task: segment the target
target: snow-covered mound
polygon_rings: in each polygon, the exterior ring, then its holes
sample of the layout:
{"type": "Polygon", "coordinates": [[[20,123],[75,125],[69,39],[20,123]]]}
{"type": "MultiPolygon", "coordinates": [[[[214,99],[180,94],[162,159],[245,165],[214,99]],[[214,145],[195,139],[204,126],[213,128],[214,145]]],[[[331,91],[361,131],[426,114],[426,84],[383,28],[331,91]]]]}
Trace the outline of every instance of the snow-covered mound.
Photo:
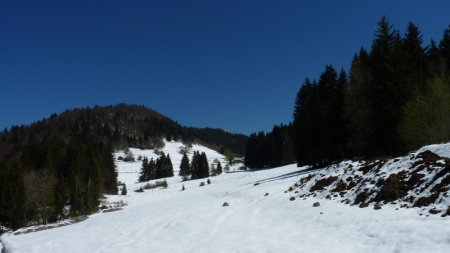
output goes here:
{"type": "MultiPolygon", "coordinates": [[[[418,216],[416,208],[396,210],[396,206],[386,205],[380,210],[344,205],[338,201],[328,200],[321,196],[290,201],[291,194],[284,191],[309,174],[315,174],[319,171],[312,171],[305,167],[299,168],[294,165],[257,171],[242,171],[232,168],[230,172],[210,178],[211,184],[199,187],[206,179],[183,181],[177,176],[167,179],[168,187],[146,190],[140,193],[134,191],[143,185],[137,182],[141,162],[125,162],[116,160],[119,174],[119,180],[127,184],[128,195],[107,196],[106,203],[125,203],[114,212],[100,212],[92,215],[86,220],[70,225],[24,234],[7,233],[0,238],[8,253],[24,253],[59,252],[63,253],[94,252],[219,252],[366,252],[447,252],[450,245],[450,218],[437,216],[424,217],[418,216]],[[319,199],[320,206],[312,207],[319,199]]],[[[179,166],[181,155],[178,151],[184,144],[168,141],[162,151],[170,154],[175,171],[179,166]]],[[[224,157],[216,152],[194,144],[189,153],[197,150],[206,152],[209,162],[218,159],[225,165],[224,157]]],[[[139,155],[156,158],[155,150],[130,149],[136,159],[139,155]]],[[[124,152],[116,152],[115,157],[124,156],[124,152]]]]}
{"type": "Polygon", "coordinates": [[[381,159],[369,161],[346,161],[316,170],[303,177],[292,187],[288,191],[294,191],[295,195],[301,198],[312,196],[319,198],[339,200],[344,203],[364,207],[372,207],[378,209],[387,204],[402,208],[419,207],[423,211],[444,216],[450,215],[450,144],[426,146],[417,151],[402,157],[386,160],[381,159]]]}

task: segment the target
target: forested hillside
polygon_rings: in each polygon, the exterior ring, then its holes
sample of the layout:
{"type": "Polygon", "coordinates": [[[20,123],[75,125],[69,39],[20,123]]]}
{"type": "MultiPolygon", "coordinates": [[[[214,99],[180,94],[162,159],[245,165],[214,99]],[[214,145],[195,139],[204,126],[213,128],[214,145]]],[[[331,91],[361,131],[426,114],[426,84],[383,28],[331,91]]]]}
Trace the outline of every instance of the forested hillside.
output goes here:
{"type": "Polygon", "coordinates": [[[228,150],[241,156],[245,148],[247,136],[232,134],[223,130],[206,128],[206,129],[187,128],[156,112],[143,106],[119,104],[114,106],[67,110],[59,115],[53,113],[50,117],[26,126],[14,126],[0,133],[0,225],[15,228],[32,223],[46,223],[72,216],[90,213],[96,210],[102,193],[117,194],[117,176],[112,155],[114,149],[130,147],[149,148],[162,147],[164,138],[180,140],[187,143],[199,142],[222,151],[228,150]]]}
{"type": "Polygon", "coordinates": [[[273,156],[295,158],[299,165],[324,165],[347,158],[357,157],[368,158],[399,155],[427,144],[450,141],[450,27],[444,31],[442,39],[437,43],[433,41],[428,45],[424,45],[421,30],[411,22],[403,35],[388,22],[387,18],[383,17],[380,22],[370,49],[362,48],[354,57],[348,73],[344,70],[337,71],[333,66],[327,65],[318,80],[305,79],[296,97],[292,127],[289,137],[283,136],[274,139],[276,129],[269,134],[251,134],[248,146],[246,164],[251,167],[273,167],[283,164],[284,159],[274,163],[266,158],[273,156]],[[266,143],[266,148],[262,149],[252,143],[266,143]],[[275,154],[281,150],[273,147],[282,145],[283,154],[275,154]],[[296,150],[294,157],[290,153],[292,149],[296,150]]]}

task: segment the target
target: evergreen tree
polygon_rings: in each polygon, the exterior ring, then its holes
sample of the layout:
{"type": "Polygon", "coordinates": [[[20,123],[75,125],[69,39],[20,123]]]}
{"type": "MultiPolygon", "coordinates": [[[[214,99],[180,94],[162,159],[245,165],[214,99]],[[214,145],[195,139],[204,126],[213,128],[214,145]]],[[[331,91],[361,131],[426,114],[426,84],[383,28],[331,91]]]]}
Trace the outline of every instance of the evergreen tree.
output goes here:
{"type": "Polygon", "coordinates": [[[450,71],[450,24],[447,29],[444,32],[443,37],[439,45],[439,49],[445,65],[446,67],[446,74],[449,75],[450,71]]]}
{"type": "Polygon", "coordinates": [[[191,178],[194,179],[195,179],[199,178],[200,168],[200,156],[198,151],[194,151],[194,153],[192,159],[190,169],[191,167],[191,178]]]}
{"type": "Polygon", "coordinates": [[[430,82],[427,93],[421,95],[416,98],[405,105],[403,119],[399,127],[399,132],[402,139],[406,146],[406,149],[410,150],[431,143],[442,143],[450,140],[450,87],[447,82],[441,79],[435,79],[430,82]]]}
{"type": "Polygon", "coordinates": [[[170,156],[168,153],[167,156],[162,155],[161,160],[162,158],[162,165],[163,177],[172,177],[173,175],[173,166],[171,161],[170,156]]]}
{"type": "Polygon", "coordinates": [[[190,163],[188,156],[184,153],[182,158],[180,166],[179,176],[183,176],[181,177],[186,178],[191,174],[190,163]]]}
{"type": "Polygon", "coordinates": [[[222,174],[223,170],[222,172],[222,166],[220,162],[221,161],[217,161],[216,167],[215,170],[215,175],[219,175],[222,174]]]}
{"type": "Polygon", "coordinates": [[[148,180],[152,180],[156,179],[156,163],[154,159],[152,158],[151,158],[149,163],[148,166],[148,180]]]}
{"type": "Polygon", "coordinates": [[[140,182],[144,182],[150,180],[149,173],[149,162],[147,157],[144,157],[142,161],[141,169],[140,174],[138,181],[140,182]]]}
{"type": "Polygon", "coordinates": [[[209,170],[209,166],[206,155],[203,151],[199,157],[199,171],[198,178],[206,178],[210,176],[209,170]]]}

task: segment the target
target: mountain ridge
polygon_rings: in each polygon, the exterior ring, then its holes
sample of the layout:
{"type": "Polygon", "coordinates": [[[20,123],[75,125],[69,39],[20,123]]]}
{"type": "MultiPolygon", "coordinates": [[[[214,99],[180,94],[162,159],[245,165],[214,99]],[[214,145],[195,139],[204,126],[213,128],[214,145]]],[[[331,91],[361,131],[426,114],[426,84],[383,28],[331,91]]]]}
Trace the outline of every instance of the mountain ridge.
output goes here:
{"type": "Polygon", "coordinates": [[[64,136],[75,134],[93,134],[98,137],[103,141],[111,141],[114,147],[119,148],[127,147],[150,148],[162,145],[162,138],[180,140],[187,142],[197,142],[223,153],[227,148],[234,153],[242,156],[245,152],[247,140],[247,135],[231,133],[226,130],[207,127],[201,128],[184,126],[164,115],[154,110],[143,105],[119,103],[115,105],[89,107],[68,109],[61,113],[52,113],[49,117],[38,120],[30,124],[23,124],[19,126],[11,126],[6,132],[0,133],[0,137],[6,138],[11,131],[15,135],[25,134],[26,136],[32,135],[38,138],[42,138],[42,135],[52,135],[56,133],[64,136]]]}

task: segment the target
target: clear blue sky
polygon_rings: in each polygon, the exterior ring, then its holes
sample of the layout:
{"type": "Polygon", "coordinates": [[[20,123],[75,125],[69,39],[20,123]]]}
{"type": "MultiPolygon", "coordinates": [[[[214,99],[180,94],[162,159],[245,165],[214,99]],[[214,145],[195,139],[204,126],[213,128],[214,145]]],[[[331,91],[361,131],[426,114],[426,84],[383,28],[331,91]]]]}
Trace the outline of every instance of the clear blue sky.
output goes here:
{"type": "Polygon", "coordinates": [[[0,128],[28,123],[74,107],[115,104],[121,102],[146,105],[185,125],[202,127],[209,126],[247,134],[254,131],[270,130],[274,124],[290,122],[295,96],[305,77],[316,78],[329,62],[337,68],[343,67],[347,69],[354,54],[362,46],[369,47],[377,23],[384,14],[392,24],[403,31],[408,21],[413,21],[422,31],[427,45],[431,38],[440,41],[444,29],[450,24],[450,1],[345,1],[229,1],[169,1],[94,1],[68,0],[42,1],[1,0],[0,8],[0,128]]]}

